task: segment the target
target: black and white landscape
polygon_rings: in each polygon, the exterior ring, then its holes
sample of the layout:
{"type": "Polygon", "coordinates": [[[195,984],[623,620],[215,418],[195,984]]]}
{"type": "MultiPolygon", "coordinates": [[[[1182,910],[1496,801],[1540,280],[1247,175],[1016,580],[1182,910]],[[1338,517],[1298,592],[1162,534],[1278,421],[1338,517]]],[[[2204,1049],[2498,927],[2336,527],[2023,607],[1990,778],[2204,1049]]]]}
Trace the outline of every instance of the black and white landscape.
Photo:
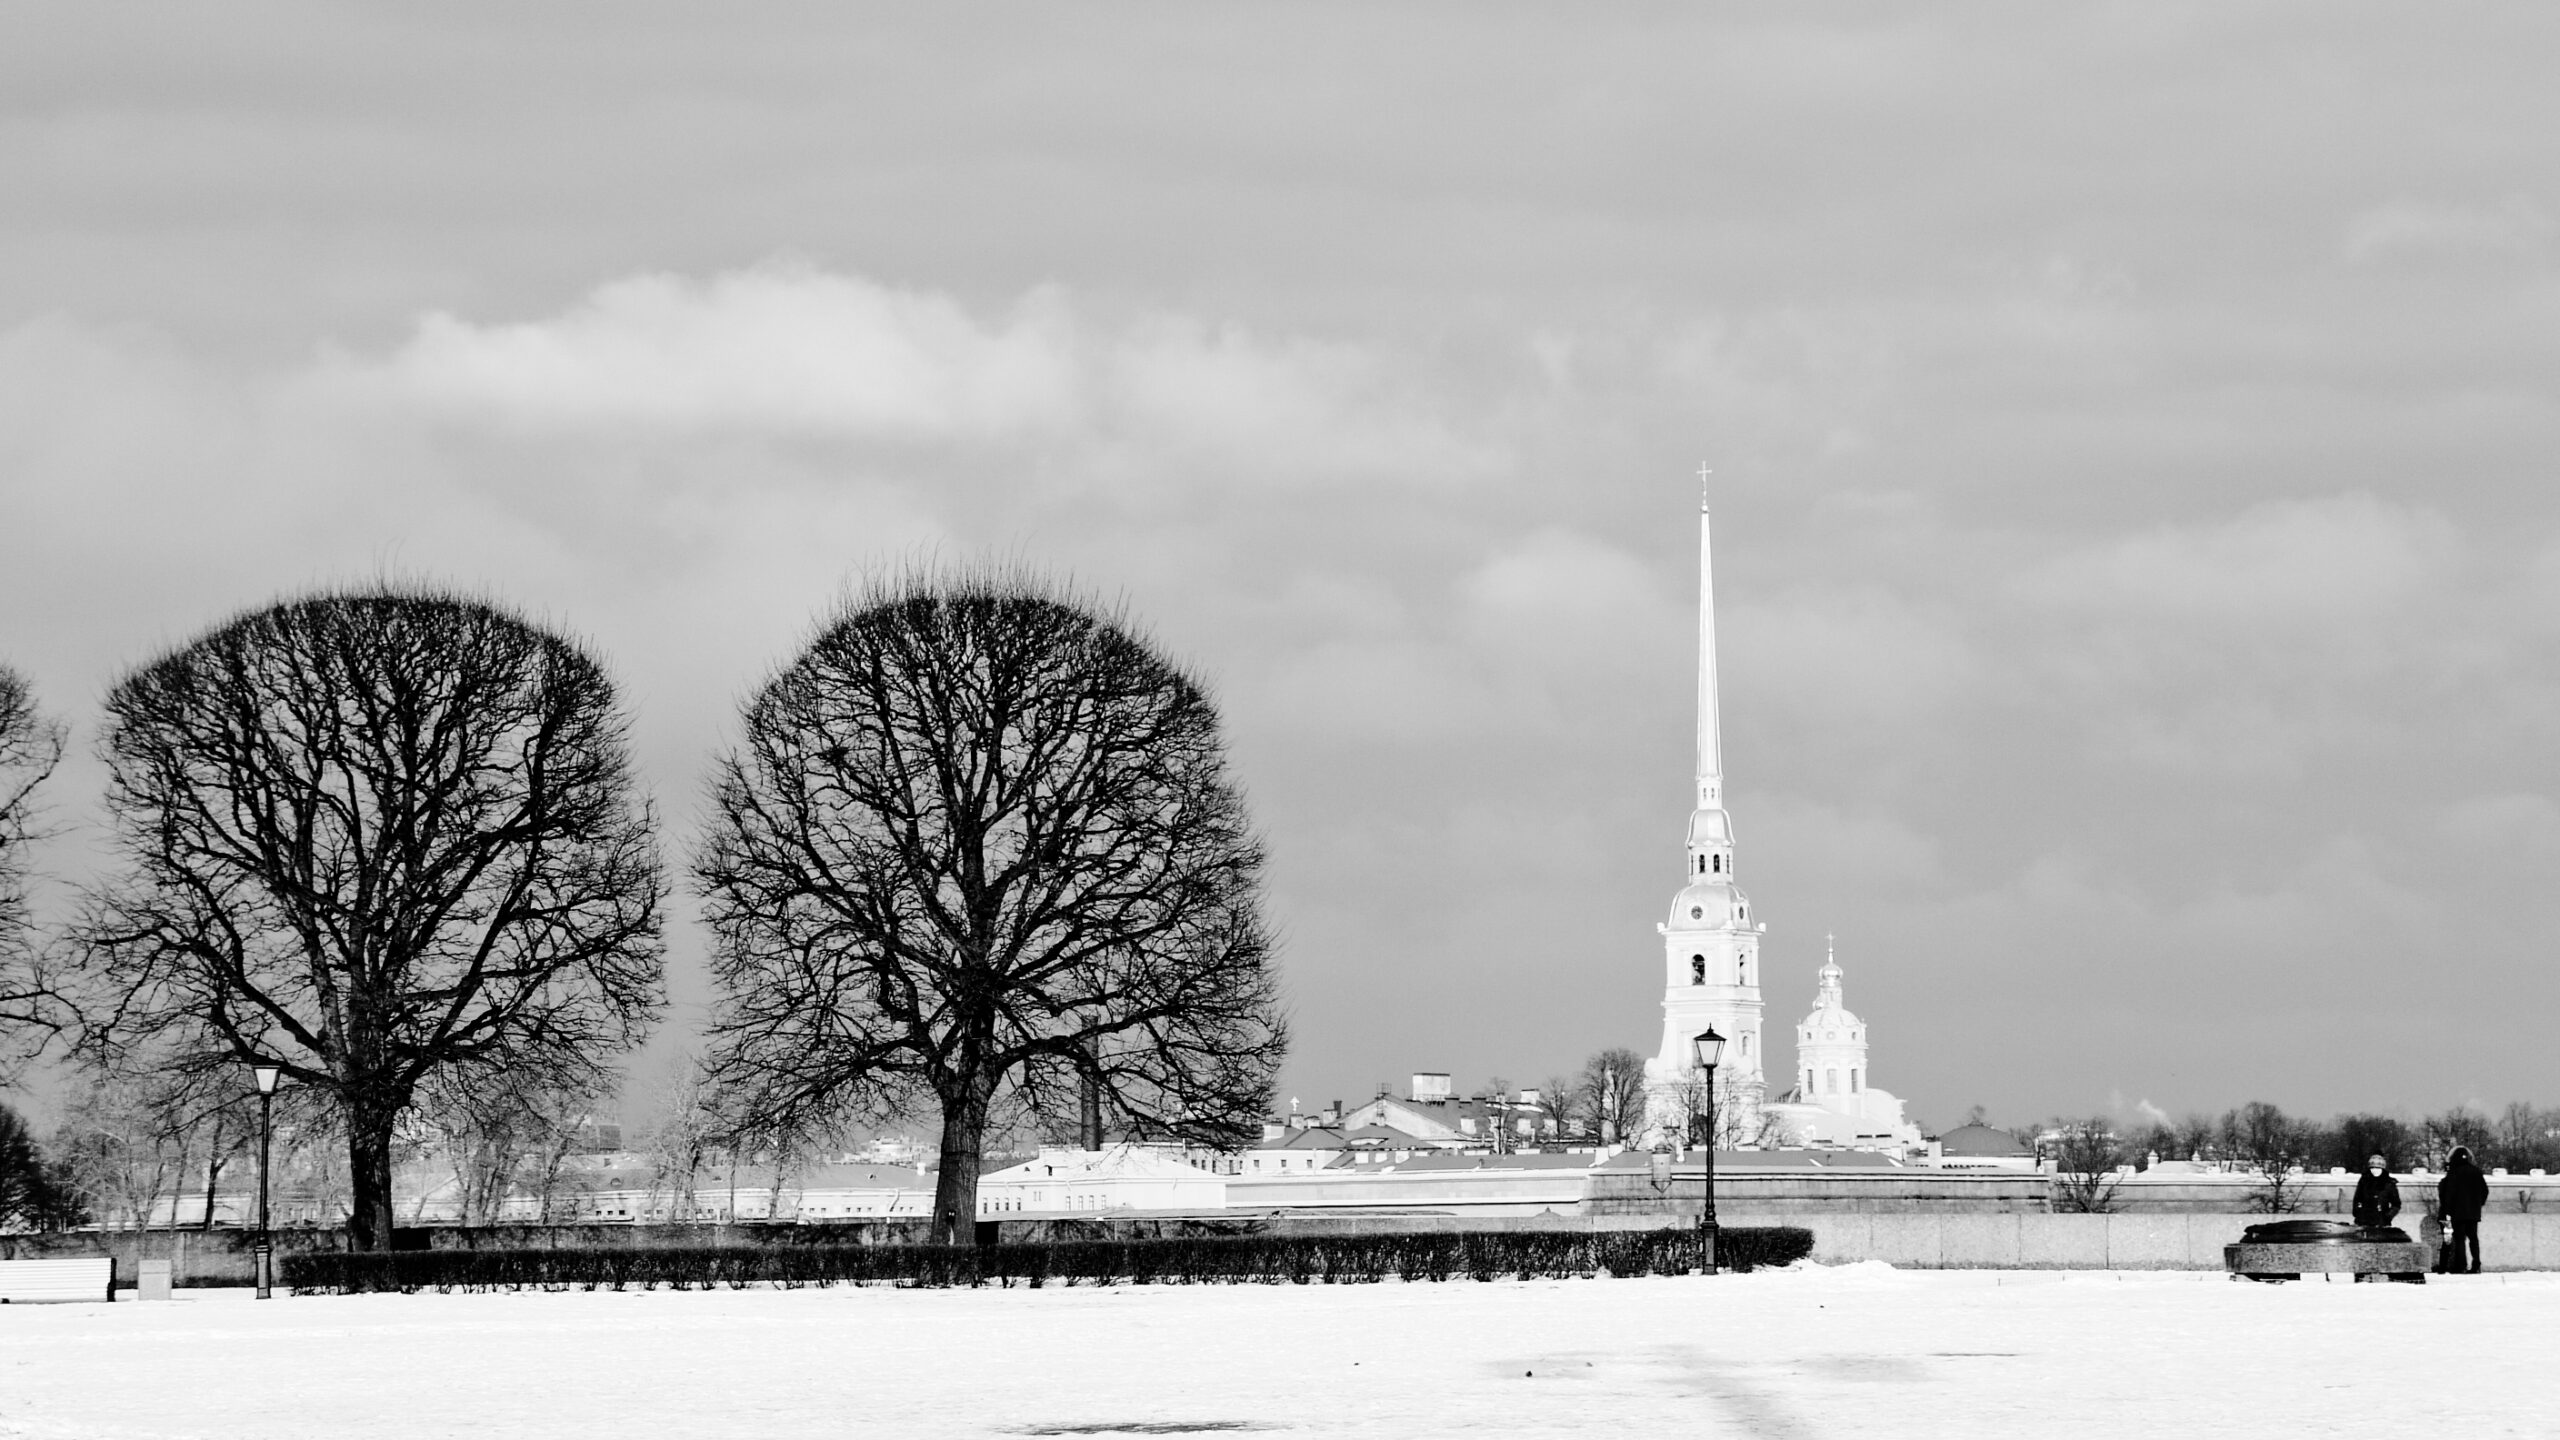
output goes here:
{"type": "Polygon", "coordinates": [[[170,1257],[181,1305],[0,1311],[0,1435],[606,1433],[868,1426],[882,1434],[1710,1430],[1765,1435],[2042,1433],[2073,1412],[2221,1432],[2511,1427],[2560,1295],[2560,966],[2560,15],[2529,3],[1637,8],[1468,5],[103,6],[21,0],[0,17],[0,1256],[170,1257]],[[1691,1226],[1706,1195],[1733,1226],[1803,1230],[1751,1273],[1369,1285],[903,1289],[666,1272],[673,1293],[381,1294],[292,1265],[438,1232],[768,1242],[794,1222],[957,1246],[1064,1238],[1058,1218],[1254,1228],[1279,1211],[1502,1226],[1691,1226]],[[2418,1288],[2225,1285],[2212,1225],[2347,1208],[2366,1153],[2381,1152],[2420,1242],[2457,1145],[2488,1168],[2487,1276],[2418,1288]],[[262,1192],[300,1295],[252,1310],[245,1284],[262,1192]],[[1808,1178],[1863,1166],[1914,1179],[1883,1209],[1808,1178]]]}

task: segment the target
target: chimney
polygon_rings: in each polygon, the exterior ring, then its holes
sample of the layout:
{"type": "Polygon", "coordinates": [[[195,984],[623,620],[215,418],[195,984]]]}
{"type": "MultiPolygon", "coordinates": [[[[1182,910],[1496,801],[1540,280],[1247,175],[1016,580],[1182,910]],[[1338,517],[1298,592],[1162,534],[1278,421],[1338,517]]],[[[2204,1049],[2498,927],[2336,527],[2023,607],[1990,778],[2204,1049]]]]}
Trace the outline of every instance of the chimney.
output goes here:
{"type": "Polygon", "coordinates": [[[1103,1147],[1102,1113],[1099,1087],[1089,1072],[1080,1079],[1079,1147],[1087,1151],[1100,1151],[1103,1147]]]}

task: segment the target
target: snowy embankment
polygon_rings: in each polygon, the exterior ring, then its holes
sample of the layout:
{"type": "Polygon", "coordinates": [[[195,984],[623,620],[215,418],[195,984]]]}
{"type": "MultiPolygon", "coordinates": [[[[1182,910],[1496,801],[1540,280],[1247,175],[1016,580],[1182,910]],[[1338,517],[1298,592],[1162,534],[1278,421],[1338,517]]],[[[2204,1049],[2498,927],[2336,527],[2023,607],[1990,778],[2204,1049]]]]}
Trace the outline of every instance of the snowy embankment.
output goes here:
{"type": "Polygon", "coordinates": [[[1401,1437],[1459,1434],[2047,1437],[2053,1435],[2485,1435],[2549,1432],[2552,1337],[2560,1332],[2560,1276],[2494,1276],[2407,1285],[2245,1284],[2194,1274],[1899,1272],[1871,1264],[1710,1277],[1484,1283],[924,1291],[875,1288],[253,1298],[243,1291],[184,1292],[170,1303],[0,1308],[0,1436],[407,1437],[898,1436],[1224,1432],[1401,1437]]]}

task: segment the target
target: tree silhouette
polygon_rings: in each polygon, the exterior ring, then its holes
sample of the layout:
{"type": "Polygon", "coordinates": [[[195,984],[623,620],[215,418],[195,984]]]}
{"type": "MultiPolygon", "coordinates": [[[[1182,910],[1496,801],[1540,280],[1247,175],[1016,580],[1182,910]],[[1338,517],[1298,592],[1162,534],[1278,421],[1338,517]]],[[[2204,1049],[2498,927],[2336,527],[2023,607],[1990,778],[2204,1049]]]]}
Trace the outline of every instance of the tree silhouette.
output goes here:
{"type": "Polygon", "coordinates": [[[942,1241],[972,1239],[984,1142],[1001,1100],[1064,1130],[1088,1093],[1120,1133],[1232,1145],[1256,1136],[1285,1038],[1258,895],[1263,856],[1227,771],[1216,713],[1201,686],[1111,618],[1094,614],[1019,576],[981,574],[910,581],[848,606],[746,706],[743,746],[720,766],[713,819],[695,865],[714,937],[718,1001],[708,1060],[726,1111],[764,1135],[812,1134],[860,1116],[926,1108],[938,1112],[942,1140],[931,1233],[942,1241]]]}
{"type": "Polygon", "coordinates": [[[63,731],[39,713],[24,679],[0,665],[0,1083],[5,1083],[21,1063],[65,1024],[45,955],[33,942],[28,903],[30,849],[37,838],[35,791],[57,766],[63,750],[63,731]]]}
{"type": "Polygon", "coordinates": [[[661,1004],[660,871],[648,810],[634,795],[613,688],[601,667],[577,647],[486,604],[432,593],[322,594],[247,614],[125,677],[107,697],[108,800],[124,865],[77,930],[90,1045],[111,1064],[121,1057],[213,1084],[252,1061],[279,1064],[296,1088],[325,1097],[347,1141],[352,1189],[350,1232],[360,1249],[390,1245],[393,1132],[431,1078],[448,1088],[505,1072],[514,1083],[574,1089],[640,1035],[661,1004]]]}

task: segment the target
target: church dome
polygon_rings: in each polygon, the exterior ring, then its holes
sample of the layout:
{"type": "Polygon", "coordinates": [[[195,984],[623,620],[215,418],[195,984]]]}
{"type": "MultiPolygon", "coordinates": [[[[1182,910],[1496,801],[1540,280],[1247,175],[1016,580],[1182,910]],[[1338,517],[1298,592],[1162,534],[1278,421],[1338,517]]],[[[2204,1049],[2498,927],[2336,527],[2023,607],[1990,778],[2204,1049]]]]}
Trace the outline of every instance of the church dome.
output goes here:
{"type": "Polygon", "coordinates": [[[1847,1040],[1854,1034],[1862,1038],[1863,1021],[1853,1013],[1836,1004],[1819,1005],[1808,1013],[1802,1024],[1807,1031],[1838,1030],[1840,1039],[1847,1040]]]}
{"type": "Polygon", "coordinates": [[[1672,904],[1669,929],[1724,929],[1748,920],[1748,901],[1739,888],[1722,879],[1710,875],[1679,891],[1672,904]]]}

